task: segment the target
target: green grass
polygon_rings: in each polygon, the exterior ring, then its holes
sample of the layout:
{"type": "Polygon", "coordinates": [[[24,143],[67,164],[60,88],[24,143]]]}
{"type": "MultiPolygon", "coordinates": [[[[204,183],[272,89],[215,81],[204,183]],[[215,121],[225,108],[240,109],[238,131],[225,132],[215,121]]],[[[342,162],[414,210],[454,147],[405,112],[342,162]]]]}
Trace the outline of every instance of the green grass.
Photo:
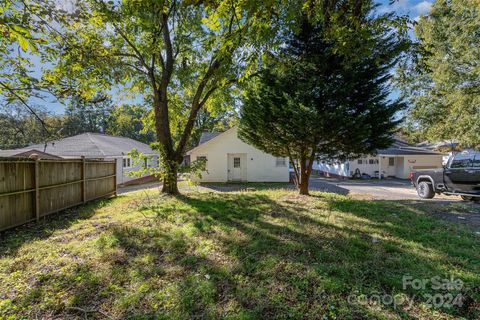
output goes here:
{"type": "Polygon", "coordinates": [[[202,188],[192,188],[183,195],[176,197],[162,197],[155,191],[129,193],[112,200],[105,200],[53,217],[39,226],[24,227],[8,233],[0,241],[0,319],[53,319],[104,319],[108,317],[122,319],[354,319],[476,319],[480,316],[480,239],[473,228],[441,220],[429,214],[437,204],[420,205],[416,202],[368,201],[315,192],[311,197],[298,196],[293,191],[260,189],[247,192],[214,193],[202,188]],[[424,290],[402,289],[402,278],[405,274],[420,279],[436,276],[458,278],[466,283],[459,292],[465,297],[462,308],[428,307],[426,294],[439,293],[428,287],[424,290]],[[349,303],[346,298],[351,296],[381,294],[399,295],[413,299],[412,307],[349,303]]]}

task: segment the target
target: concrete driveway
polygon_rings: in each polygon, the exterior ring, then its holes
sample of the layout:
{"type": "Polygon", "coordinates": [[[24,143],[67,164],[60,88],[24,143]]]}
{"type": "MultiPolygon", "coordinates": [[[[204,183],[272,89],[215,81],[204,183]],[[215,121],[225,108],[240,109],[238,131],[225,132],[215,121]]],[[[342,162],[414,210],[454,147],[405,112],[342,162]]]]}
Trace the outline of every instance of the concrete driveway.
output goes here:
{"type": "MultiPolygon", "coordinates": [[[[316,190],[343,194],[358,195],[364,196],[371,199],[394,200],[420,200],[415,189],[408,180],[393,179],[371,180],[346,180],[318,177],[312,177],[310,181],[310,186],[312,190],[316,190]]],[[[461,198],[453,196],[449,197],[441,195],[436,195],[434,199],[437,200],[458,200],[461,198]]]]}

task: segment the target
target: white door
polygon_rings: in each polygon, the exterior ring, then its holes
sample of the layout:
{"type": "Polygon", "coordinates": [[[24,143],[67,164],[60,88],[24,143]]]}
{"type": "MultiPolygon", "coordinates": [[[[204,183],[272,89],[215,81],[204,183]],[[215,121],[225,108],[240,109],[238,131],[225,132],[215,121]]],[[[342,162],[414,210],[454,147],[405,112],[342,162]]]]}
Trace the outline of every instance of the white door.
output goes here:
{"type": "Polygon", "coordinates": [[[228,154],[228,181],[246,181],[246,154],[228,154]]]}
{"type": "Polygon", "coordinates": [[[388,163],[387,170],[387,176],[390,177],[394,177],[396,174],[396,160],[398,160],[394,157],[388,157],[387,159],[388,163]]]}

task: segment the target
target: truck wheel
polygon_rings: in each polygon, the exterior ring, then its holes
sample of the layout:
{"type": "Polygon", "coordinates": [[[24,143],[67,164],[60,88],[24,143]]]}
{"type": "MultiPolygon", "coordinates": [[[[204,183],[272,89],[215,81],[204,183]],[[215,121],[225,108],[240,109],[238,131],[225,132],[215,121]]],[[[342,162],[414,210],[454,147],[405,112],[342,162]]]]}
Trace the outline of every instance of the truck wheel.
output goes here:
{"type": "Polygon", "coordinates": [[[431,199],[433,198],[435,194],[432,184],[424,181],[423,181],[419,183],[418,182],[417,191],[417,192],[420,198],[425,199],[431,199]]]}

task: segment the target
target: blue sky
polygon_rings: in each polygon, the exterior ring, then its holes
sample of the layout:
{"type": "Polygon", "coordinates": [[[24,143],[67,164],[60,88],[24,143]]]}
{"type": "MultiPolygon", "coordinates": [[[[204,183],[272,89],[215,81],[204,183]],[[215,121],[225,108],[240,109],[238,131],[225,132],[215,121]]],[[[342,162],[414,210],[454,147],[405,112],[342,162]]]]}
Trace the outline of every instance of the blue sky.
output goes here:
{"type": "MultiPolygon", "coordinates": [[[[391,4],[390,5],[389,0],[380,0],[376,1],[381,5],[376,9],[383,13],[388,12],[394,12],[399,15],[406,15],[415,21],[419,16],[428,14],[433,1],[423,0],[398,0],[391,4]]],[[[48,110],[54,113],[60,114],[64,112],[65,107],[54,99],[53,97],[46,97],[46,99],[34,101],[35,104],[42,105],[48,110]]],[[[112,97],[114,101],[125,101],[125,97],[119,98],[116,93],[112,97]]],[[[42,68],[39,60],[34,57],[34,63],[38,65],[38,69],[42,68]]],[[[396,92],[392,92],[392,98],[394,98],[399,94],[396,92]]]]}

